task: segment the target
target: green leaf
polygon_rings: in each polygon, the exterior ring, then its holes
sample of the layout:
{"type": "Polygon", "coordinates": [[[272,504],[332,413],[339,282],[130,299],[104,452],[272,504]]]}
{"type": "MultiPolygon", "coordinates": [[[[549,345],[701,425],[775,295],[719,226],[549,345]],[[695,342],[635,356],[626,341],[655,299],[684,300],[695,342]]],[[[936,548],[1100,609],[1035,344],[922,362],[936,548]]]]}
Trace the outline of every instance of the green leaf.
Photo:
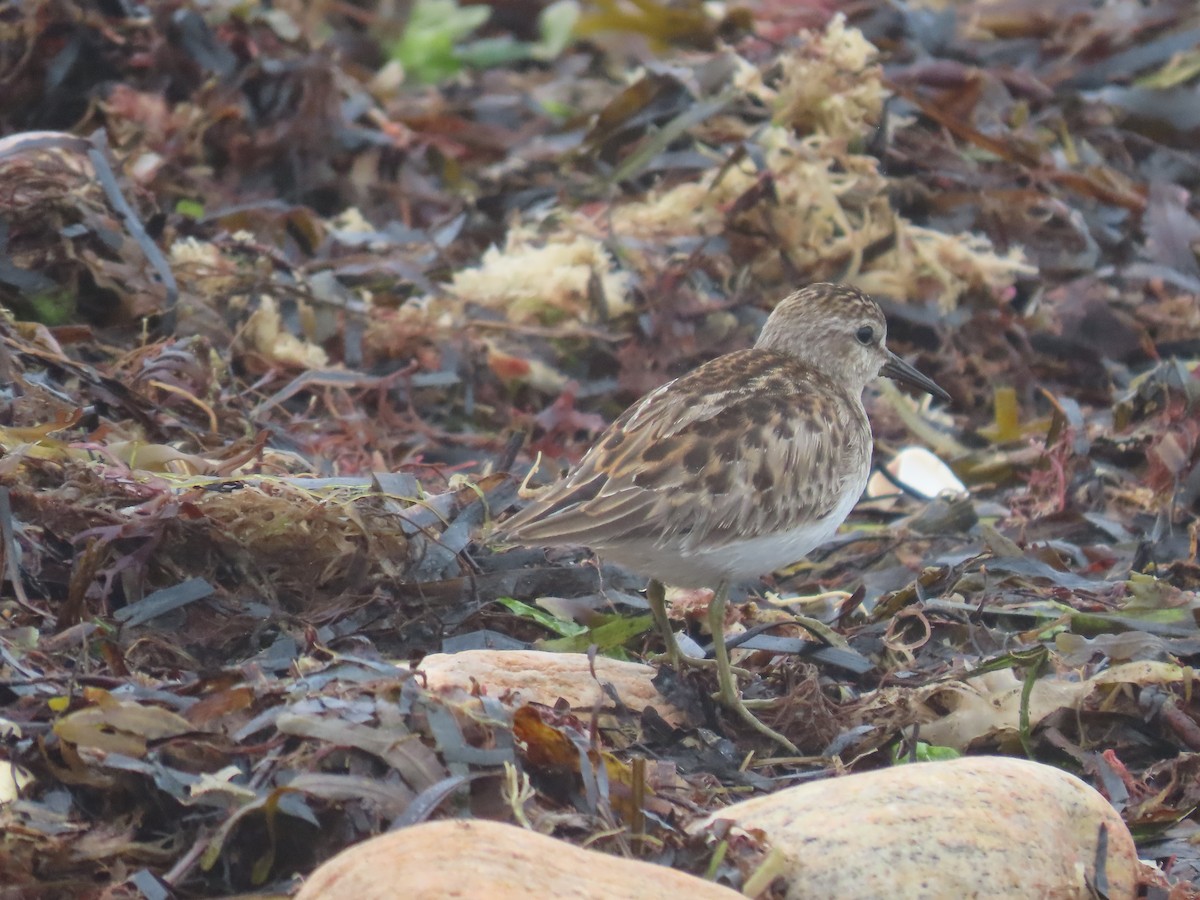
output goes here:
{"type": "Polygon", "coordinates": [[[929,744],[918,740],[915,752],[902,751],[901,744],[892,748],[892,761],[894,765],[901,765],[910,762],[920,762],[943,761],[959,758],[961,754],[954,748],[929,744]]]}
{"type": "Polygon", "coordinates": [[[391,56],[401,63],[411,78],[424,83],[434,83],[452,77],[465,67],[490,68],[530,59],[548,61],[558,57],[573,39],[575,26],[580,16],[579,4],[574,0],[559,0],[543,10],[538,19],[539,40],[535,43],[514,40],[511,36],[497,36],[468,41],[472,34],[490,18],[491,8],[483,5],[459,6],[455,0],[417,0],[402,37],[391,47],[391,56]]]}
{"type": "Polygon", "coordinates": [[[76,311],[76,299],[74,294],[64,289],[59,289],[31,295],[24,298],[29,308],[27,316],[30,320],[52,327],[61,325],[71,320],[76,311]]]}
{"type": "Polygon", "coordinates": [[[576,635],[552,640],[535,642],[538,649],[559,652],[584,652],[594,643],[602,653],[611,654],[620,649],[628,641],[653,627],[653,617],[649,615],[634,617],[612,616],[603,624],[576,635]]]}
{"type": "Polygon", "coordinates": [[[197,200],[184,198],[177,201],[175,208],[176,213],[187,218],[195,220],[202,219],[205,213],[205,207],[203,203],[197,200]]]}
{"type": "Polygon", "coordinates": [[[497,67],[529,58],[532,45],[524,42],[519,42],[508,36],[496,36],[471,42],[458,48],[456,55],[461,64],[482,69],[497,67]]]}
{"type": "Polygon", "coordinates": [[[1160,68],[1134,81],[1135,86],[1152,89],[1165,90],[1185,84],[1200,74],[1200,50],[1193,49],[1189,51],[1175,54],[1160,68]]]}
{"type": "Polygon", "coordinates": [[[559,618],[541,609],[511,598],[503,597],[496,601],[503,607],[519,617],[529,619],[551,631],[564,637],[569,637],[581,634],[587,631],[585,626],[559,618]]]}
{"type": "Polygon", "coordinates": [[[413,78],[426,83],[436,82],[452,76],[462,69],[463,63],[459,56],[457,45],[487,21],[491,13],[490,7],[478,5],[460,7],[454,0],[418,0],[413,7],[404,33],[391,49],[391,56],[400,62],[413,78]]]}
{"type": "Polygon", "coordinates": [[[558,0],[543,10],[539,17],[539,28],[540,40],[531,48],[530,55],[535,59],[542,61],[549,61],[558,57],[570,44],[573,38],[575,28],[581,14],[579,3],[574,0],[558,0]]]}

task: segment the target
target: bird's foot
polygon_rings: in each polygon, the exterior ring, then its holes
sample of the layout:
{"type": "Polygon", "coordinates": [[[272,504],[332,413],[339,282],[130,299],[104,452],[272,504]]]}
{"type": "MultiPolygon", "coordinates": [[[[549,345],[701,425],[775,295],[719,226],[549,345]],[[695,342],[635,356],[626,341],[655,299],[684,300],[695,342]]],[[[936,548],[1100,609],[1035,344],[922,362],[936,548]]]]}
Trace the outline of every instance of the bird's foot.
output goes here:
{"type": "MultiPolygon", "coordinates": [[[[777,701],[768,699],[752,700],[748,700],[743,698],[742,703],[745,708],[750,710],[771,708],[777,705],[777,701]]],[[[717,699],[720,699],[715,695],[713,696],[717,699]]]]}
{"type": "Polygon", "coordinates": [[[685,655],[676,643],[672,642],[672,646],[660,653],[652,653],[644,656],[644,661],[651,664],[667,662],[673,669],[679,671],[685,666],[702,667],[713,664],[713,661],[702,658],[685,655]]]}
{"type": "Polygon", "coordinates": [[[713,697],[725,708],[734,713],[748,726],[781,746],[794,756],[799,753],[797,746],[787,738],[764,723],[751,711],[751,707],[760,708],[770,705],[773,701],[746,701],[742,698],[734,680],[731,669],[727,678],[725,670],[717,669],[721,688],[713,697]]]}
{"type": "MultiPolygon", "coordinates": [[[[719,662],[715,659],[710,659],[685,655],[679,645],[669,619],[666,606],[664,585],[660,581],[652,580],[647,587],[647,598],[654,618],[655,624],[662,637],[665,648],[663,653],[646,657],[647,662],[662,662],[665,658],[676,671],[681,671],[686,666],[697,668],[719,667],[719,662]]],[[[740,668],[732,670],[739,675],[748,677],[749,673],[740,668]]]]}
{"type": "MultiPolygon", "coordinates": [[[[663,652],[648,655],[643,659],[650,664],[668,662],[675,671],[681,671],[686,667],[702,669],[719,669],[719,662],[715,659],[686,655],[674,640],[672,640],[673,648],[669,648],[663,652]]],[[[752,674],[746,669],[730,665],[730,670],[735,676],[750,678],[752,674]]],[[[751,701],[755,703],[768,703],[771,701],[751,701]]]]}
{"type": "MultiPolygon", "coordinates": [[[[714,698],[727,709],[737,714],[744,723],[781,746],[794,755],[800,753],[795,744],[757,718],[741,695],[736,680],[736,670],[731,666],[723,635],[724,606],[727,600],[728,583],[722,583],[715,594],[709,610],[710,628],[714,636],[714,651],[718,680],[718,691],[714,698]]],[[[750,701],[756,706],[763,706],[761,702],[750,701]]]]}

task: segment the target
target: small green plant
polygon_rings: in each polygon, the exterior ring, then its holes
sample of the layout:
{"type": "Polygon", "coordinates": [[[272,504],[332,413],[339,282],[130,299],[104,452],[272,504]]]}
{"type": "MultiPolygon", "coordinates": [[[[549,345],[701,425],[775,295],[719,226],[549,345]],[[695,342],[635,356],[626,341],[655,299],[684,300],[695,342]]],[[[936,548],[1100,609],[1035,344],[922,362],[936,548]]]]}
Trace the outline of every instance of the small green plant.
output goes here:
{"type": "Polygon", "coordinates": [[[205,206],[201,201],[193,199],[181,198],[176,202],[175,211],[180,215],[195,220],[199,220],[203,218],[205,214],[205,206]]]}
{"type": "Polygon", "coordinates": [[[577,0],[560,0],[543,10],[538,19],[539,40],[535,42],[518,41],[509,36],[468,40],[491,16],[491,7],[479,5],[459,6],[456,0],[416,0],[404,33],[391,49],[391,56],[400,62],[409,76],[420,83],[435,83],[454,76],[465,67],[486,68],[523,60],[547,61],[558,56],[570,42],[579,11],[577,0]]]}
{"type": "Polygon", "coordinates": [[[953,748],[928,744],[927,742],[918,741],[914,752],[899,745],[892,748],[892,765],[900,765],[911,761],[920,762],[941,761],[959,758],[961,754],[953,748]]]}
{"type": "Polygon", "coordinates": [[[52,288],[31,294],[23,298],[15,311],[18,319],[23,319],[54,327],[66,324],[74,318],[77,310],[76,295],[65,288],[52,288]]]}

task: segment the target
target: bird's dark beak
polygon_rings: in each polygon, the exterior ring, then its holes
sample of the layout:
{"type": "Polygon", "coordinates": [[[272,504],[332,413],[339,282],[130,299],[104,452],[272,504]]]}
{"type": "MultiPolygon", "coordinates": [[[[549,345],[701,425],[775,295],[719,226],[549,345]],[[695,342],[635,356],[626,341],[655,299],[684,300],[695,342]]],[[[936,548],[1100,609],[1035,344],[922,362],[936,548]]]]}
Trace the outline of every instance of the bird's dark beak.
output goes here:
{"type": "Polygon", "coordinates": [[[891,351],[888,351],[888,359],[881,368],[881,374],[898,381],[918,388],[934,396],[947,401],[951,400],[950,395],[929,378],[891,351]]]}

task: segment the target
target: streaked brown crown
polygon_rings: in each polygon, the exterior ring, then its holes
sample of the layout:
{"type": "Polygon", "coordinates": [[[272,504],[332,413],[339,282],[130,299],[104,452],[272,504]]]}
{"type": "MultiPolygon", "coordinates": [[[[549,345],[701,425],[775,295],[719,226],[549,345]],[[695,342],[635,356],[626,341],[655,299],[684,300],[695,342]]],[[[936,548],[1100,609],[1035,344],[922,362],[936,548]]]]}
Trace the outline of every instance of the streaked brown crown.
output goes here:
{"type": "Polygon", "coordinates": [[[885,349],[886,321],[878,304],[869,296],[847,284],[817,283],[791,294],[777,305],[765,325],[756,343],[755,348],[776,350],[794,356],[843,385],[850,392],[860,394],[867,383],[876,377],[889,355],[885,349]],[[873,339],[865,346],[857,337],[864,327],[872,329],[873,339]]]}

